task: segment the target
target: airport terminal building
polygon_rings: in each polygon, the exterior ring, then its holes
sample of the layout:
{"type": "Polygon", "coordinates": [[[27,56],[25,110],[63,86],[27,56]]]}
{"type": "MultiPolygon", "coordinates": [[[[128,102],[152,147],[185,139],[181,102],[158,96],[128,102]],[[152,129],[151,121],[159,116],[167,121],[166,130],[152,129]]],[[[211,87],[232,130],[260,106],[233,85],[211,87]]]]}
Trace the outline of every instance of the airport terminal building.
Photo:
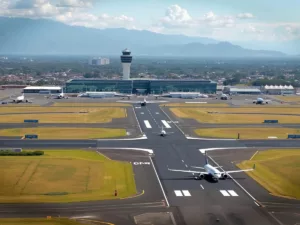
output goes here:
{"type": "Polygon", "coordinates": [[[170,92],[198,92],[208,94],[212,94],[216,93],[217,83],[209,80],[202,80],[194,79],[196,80],[164,79],[158,79],[154,80],[148,79],[140,79],[118,80],[91,79],[90,79],[71,79],[66,84],[66,93],[78,93],[82,92],[95,91],[99,92],[104,91],[109,91],[122,93],[145,94],[160,94],[170,92]]]}

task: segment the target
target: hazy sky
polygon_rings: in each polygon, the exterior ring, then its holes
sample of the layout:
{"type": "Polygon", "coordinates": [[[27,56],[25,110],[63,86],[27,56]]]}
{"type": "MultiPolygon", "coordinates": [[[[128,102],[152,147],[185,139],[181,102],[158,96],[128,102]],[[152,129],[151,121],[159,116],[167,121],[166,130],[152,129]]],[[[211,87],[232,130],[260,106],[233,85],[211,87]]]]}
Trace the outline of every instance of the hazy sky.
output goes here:
{"type": "Polygon", "coordinates": [[[248,40],[276,41],[300,39],[300,0],[179,0],[175,1],[171,0],[0,0],[0,15],[5,16],[14,16],[36,18],[47,18],[52,19],[72,25],[79,25],[97,28],[109,28],[122,27],[132,29],[143,29],[161,33],[172,34],[183,34],[193,36],[202,36],[211,37],[220,40],[235,41],[248,40]]]}

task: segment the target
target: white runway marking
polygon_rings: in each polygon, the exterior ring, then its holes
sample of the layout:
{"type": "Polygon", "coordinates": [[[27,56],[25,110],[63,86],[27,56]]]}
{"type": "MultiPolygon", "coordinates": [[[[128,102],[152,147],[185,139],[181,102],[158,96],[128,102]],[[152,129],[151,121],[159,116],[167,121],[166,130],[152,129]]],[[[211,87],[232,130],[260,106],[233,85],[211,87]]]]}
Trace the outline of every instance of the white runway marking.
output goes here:
{"type": "Polygon", "coordinates": [[[201,185],[199,186],[203,189],[205,188],[201,185]]]}
{"type": "Polygon", "coordinates": [[[182,191],[185,197],[186,196],[191,196],[190,192],[187,190],[182,190],[182,191]]]}
{"type": "Polygon", "coordinates": [[[221,192],[223,196],[230,196],[226,190],[220,190],[220,192],[221,192]]]}
{"type": "Polygon", "coordinates": [[[159,114],[159,112],[156,112],[156,114],[159,114]]]}
{"type": "Polygon", "coordinates": [[[165,127],[167,128],[171,128],[171,127],[165,120],[161,120],[165,127]]]}
{"type": "Polygon", "coordinates": [[[235,191],[231,190],[228,190],[229,194],[232,196],[238,196],[238,195],[235,191]]]}
{"type": "Polygon", "coordinates": [[[146,128],[152,128],[152,127],[149,122],[148,120],[144,120],[144,121],[146,128]]]}
{"type": "Polygon", "coordinates": [[[180,190],[176,190],[174,191],[176,196],[183,196],[182,192],[180,190]]]}
{"type": "Polygon", "coordinates": [[[184,102],[187,104],[206,104],[208,102],[184,102]]]}
{"type": "Polygon", "coordinates": [[[134,107],[137,109],[142,108],[140,107],[134,107]]]}
{"type": "Polygon", "coordinates": [[[141,114],[144,114],[144,112],[141,112],[141,114]]]}

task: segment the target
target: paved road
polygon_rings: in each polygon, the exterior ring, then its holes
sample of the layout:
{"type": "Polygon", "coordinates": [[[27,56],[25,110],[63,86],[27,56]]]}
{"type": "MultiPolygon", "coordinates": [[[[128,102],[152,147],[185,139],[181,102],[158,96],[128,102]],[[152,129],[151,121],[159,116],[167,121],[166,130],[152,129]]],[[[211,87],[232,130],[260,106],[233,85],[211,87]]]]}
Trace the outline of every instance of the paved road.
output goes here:
{"type": "MultiPolygon", "coordinates": [[[[197,181],[184,174],[168,171],[167,168],[187,169],[190,165],[202,166],[204,161],[204,157],[198,150],[202,148],[218,148],[223,147],[234,148],[239,147],[241,152],[243,147],[263,148],[268,147],[300,147],[300,141],[294,140],[270,140],[266,141],[260,140],[248,141],[236,140],[232,141],[216,140],[212,141],[196,140],[187,140],[181,130],[173,123],[167,123],[171,119],[155,104],[149,104],[145,107],[134,106],[136,115],[142,130],[146,135],[148,139],[142,140],[120,141],[116,140],[55,140],[51,141],[43,140],[0,140],[0,147],[55,148],[125,148],[142,148],[153,149],[155,157],[153,158],[153,162],[157,171],[162,187],[161,191],[165,196],[165,203],[170,205],[171,211],[176,209],[179,216],[177,224],[215,224],[217,219],[220,219],[219,224],[242,225],[255,224],[260,225],[278,224],[269,212],[268,208],[263,208],[255,204],[254,200],[250,197],[232,180],[219,181],[218,183],[213,183],[209,180],[197,181]],[[157,134],[160,130],[160,126],[164,126],[167,132],[172,132],[172,134],[165,137],[161,137],[157,134]],[[225,196],[220,192],[221,190],[232,191],[237,196],[225,196]]],[[[87,213],[94,210],[86,208],[81,211],[87,213]]],[[[133,209],[139,206],[132,205],[133,209]]],[[[101,210],[95,206],[99,213],[101,210]]]]}

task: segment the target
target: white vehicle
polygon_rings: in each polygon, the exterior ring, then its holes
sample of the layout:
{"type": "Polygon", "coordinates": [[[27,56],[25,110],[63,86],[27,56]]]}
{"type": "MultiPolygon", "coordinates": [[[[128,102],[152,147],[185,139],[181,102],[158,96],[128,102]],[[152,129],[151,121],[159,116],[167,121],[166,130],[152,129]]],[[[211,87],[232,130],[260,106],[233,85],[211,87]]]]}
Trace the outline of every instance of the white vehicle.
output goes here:
{"type": "Polygon", "coordinates": [[[10,97],[11,100],[12,98],[12,102],[15,103],[19,103],[23,102],[30,103],[32,102],[31,99],[25,99],[24,93],[22,93],[22,95],[15,98],[10,97]]]}
{"type": "Polygon", "coordinates": [[[255,100],[254,99],[253,104],[268,104],[270,100],[265,100],[262,98],[257,98],[257,100],[255,100]]]}
{"type": "Polygon", "coordinates": [[[163,127],[161,127],[161,131],[158,133],[157,131],[156,134],[158,134],[163,137],[169,134],[175,133],[173,132],[166,132],[163,127]]]}
{"type": "Polygon", "coordinates": [[[222,166],[218,167],[215,167],[209,164],[208,161],[207,156],[205,151],[205,163],[204,167],[200,167],[192,166],[194,168],[201,169],[205,171],[188,170],[168,169],[170,171],[180,172],[191,173],[194,177],[197,180],[202,179],[206,176],[208,176],[212,178],[217,181],[220,179],[224,179],[224,180],[228,178],[228,174],[241,172],[250,171],[254,170],[255,168],[255,164],[254,164],[252,169],[238,170],[228,171],[224,171],[224,172],[217,170],[222,166]]]}

